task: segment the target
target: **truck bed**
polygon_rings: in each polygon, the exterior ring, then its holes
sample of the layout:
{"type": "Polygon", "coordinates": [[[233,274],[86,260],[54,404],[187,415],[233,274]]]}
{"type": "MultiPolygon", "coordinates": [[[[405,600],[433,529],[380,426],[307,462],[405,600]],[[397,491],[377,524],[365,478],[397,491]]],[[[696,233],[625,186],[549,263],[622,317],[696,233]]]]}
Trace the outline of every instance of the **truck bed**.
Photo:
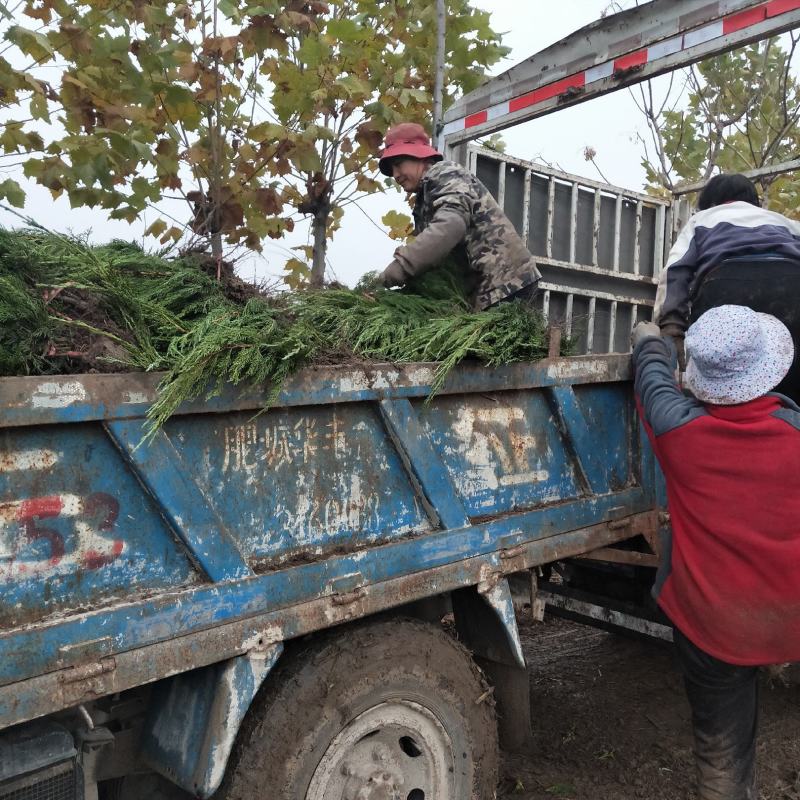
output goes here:
{"type": "Polygon", "coordinates": [[[594,549],[655,529],[657,512],[653,458],[641,434],[632,401],[628,355],[561,358],[494,369],[465,365],[452,373],[442,391],[428,401],[435,364],[304,370],[285,384],[275,406],[264,412],[265,392],[227,389],[218,397],[186,404],[149,443],[141,444],[145,412],[157,394],[158,374],[0,378],[0,728],[229,657],[375,612],[594,549]]]}

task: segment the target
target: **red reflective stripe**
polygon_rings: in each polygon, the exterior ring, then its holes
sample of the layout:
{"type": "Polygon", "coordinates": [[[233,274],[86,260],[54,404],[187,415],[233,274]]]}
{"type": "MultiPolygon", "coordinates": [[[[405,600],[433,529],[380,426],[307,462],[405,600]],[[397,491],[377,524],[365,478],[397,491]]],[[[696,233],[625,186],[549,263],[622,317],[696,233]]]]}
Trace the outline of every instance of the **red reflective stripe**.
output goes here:
{"type": "Polygon", "coordinates": [[[17,514],[17,518],[21,521],[27,520],[36,517],[42,518],[58,516],[61,512],[63,507],[63,502],[60,496],[48,496],[24,500],[20,504],[17,514]]]}
{"type": "MultiPolygon", "coordinates": [[[[744,11],[732,14],[722,19],[723,36],[757,24],[768,18],[774,17],[790,11],[800,9],[800,0],[769,0],[761,5],[744,11]]],[[[565,93],[569,88],[585,86],[585,73],[582,72],[547,85],[510,100],[507,113],[512,113],[565,93]]],[[[648,57],[647,48],[627,55],[614,60],[613,66],[614,73],[647,63],[648,57]]],[[[488,121],[488,111],[482,111],[464,118],[465,128],[477,126],[488,121]]]]}
{"type": "Polygon", "coordinates": [[[509,113],[511,113],[530,106],[536,103],[537,101],[535,96],[537,92],[533,91],[509,101],[509,113]]]}
{"type": "Polygon", "coordinates": [[[755,8],[746,10],[723,18],[723,34],[728,34],[751,26],[766,19],[767,13],[767,7],[762,5],[755,8]]]}
{"type": "MultiPolygon", "coordinates": [[[[575,87],[581,87],[585,85],[585,73],[582,72],[549,84],[510,100],[508,104],[508,113],[512,113],[531,106],[543,101],[562,94],[570,88],[575,87]]],[[[466,118],[466,128],[486,121],[487,112],[479,113],[466,118]]]]}
{"type": "Polygon", "coordinates": [[[466,117],[465,122],[465,127],[468,128],[479,125],[485,123],[488,119],[488,111],[482,111],[466,117]]]}
{"type": "Polygon", "coordinates": [[[766,3],[766,18],[777,16],[783,13],[800,8],[800,0],[772,0],[766,3]]]}
{"type": "Polygon", "coordinates": [[[585,73],[581,72],[537,89],[533,93],[533,102],[538,103],[551,98],[562,94],[570,88],[575,87],[583,87],[585,84],[585,73]]]}
{"type": "Polygon", "coordinates": [[[614,60],[614,72],[626,70],[632,67],[641,65],[647,62],[647,49],[631,53],[614,60]]]}

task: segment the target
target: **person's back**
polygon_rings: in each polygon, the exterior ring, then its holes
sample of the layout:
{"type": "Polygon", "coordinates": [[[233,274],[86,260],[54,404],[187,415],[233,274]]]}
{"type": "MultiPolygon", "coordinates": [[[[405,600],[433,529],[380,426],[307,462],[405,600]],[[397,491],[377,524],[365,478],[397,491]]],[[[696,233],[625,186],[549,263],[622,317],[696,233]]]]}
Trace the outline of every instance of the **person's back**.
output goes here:
{"type": "MultiPolygon", "coordinates": [[[[728,304],[741,305],[775,316],[787,325],[796,343],[800,342],[800,223],[775,212],[761,208],[756,188],[744,175],[723,174],[713,177],[700,194],[698,201],[699,211],[693,215],[676,240],[660,275],[653,316],[663,334],[673,337],[679,352],[679,364],[683,366],[682,339],[688,326],[710,308],[728,304]]],[[[778,389],[796,401],[800,401],[800,357],[778,389]]]]}
{"type": "Polygon", "coordinates": [[[419,234],[431,224],[438,209],[444,206],[457,210],[465,219],[469,219],[463,241],[464,268],[474,272],[474,307],[483,309],[527,286],[537,282],[539,275],[534,260],[510,221],[486,187],[468,170],[455,162],[442,161],[431,166],[423,177],[414,210],[415,233],[419,234]]]}
{"type": "Polygon", "coordinates": [[[735,664],[761,664],[800,660],[800,613],[786,615],[787,608],[800,608],[800,408],[790,406],[785,398],[768,395],[746,403],[728,406],[687,404],[685,413],[693,419],[656,437],[655,449],[667,481],[672,523],[672,555],[670,571],[658,595],[659,605],[687,636],[717,658],[735,664]]]}
{"type": "Polygon", "coordinates": [[[800,265],[800,224],[778,213],[762,208],[754,185],[742,175],[722,174],[711,179],[698,198],[698,210],[681,231],[669,253],[666,264],[660,275],[653,315],[653,319],[667,335],[682,336],[690,322],[692,301],[711,270],[733,257],[772,255],[794,260],[800,265]]]}
{"type": "MultiPolygon", "coordinates": [[[[796,352],[800,350],[800,265],[797,260],[775,255],[740,256],[726,260],[708,272],[693,297],[689,319],[691,324],[710,309],[723,305],[745,305],[755,311],[769,314],[781,320],[789,329],[796,347],[796,352]]],[[[789,397],[796,402],[800,402],[800,357],[796,356],[792,366],[775,390],[789,397]]]]}

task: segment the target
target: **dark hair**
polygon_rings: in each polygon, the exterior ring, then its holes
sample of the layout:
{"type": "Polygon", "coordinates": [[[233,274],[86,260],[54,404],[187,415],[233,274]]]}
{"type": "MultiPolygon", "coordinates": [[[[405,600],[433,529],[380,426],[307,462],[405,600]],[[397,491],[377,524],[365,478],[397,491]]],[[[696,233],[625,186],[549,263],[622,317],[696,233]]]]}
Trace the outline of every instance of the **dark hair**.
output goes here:
{"type": "Polygon", "coordinates": [[[758,194],[755,186],[748,178],[741,174],[721,174],[712,178],[705,186],[699,194],[698,203],[699,210],[703,210],[732,201],[743,201],[760,207],[758,194]]]}

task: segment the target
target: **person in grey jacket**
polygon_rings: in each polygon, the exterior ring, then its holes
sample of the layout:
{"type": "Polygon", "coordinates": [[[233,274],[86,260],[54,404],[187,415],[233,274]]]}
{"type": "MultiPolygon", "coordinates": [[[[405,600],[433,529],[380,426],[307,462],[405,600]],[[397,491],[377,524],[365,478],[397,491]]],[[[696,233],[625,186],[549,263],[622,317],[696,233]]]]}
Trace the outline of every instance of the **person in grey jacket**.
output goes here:
{"type": "Polygon", "coordinates": [[[379,277],[385,287],[401,285],[441,263],[451,253],[462,269],[465,287],[476,310],[482,310],[498,302],[514,297],[531,298],[541,277],[532,256],[513,226],[484,185],[461,165],[443,159],[443,155],[432,147],[422,125],[402,122],[387,133],[379,164],[382,173],[393,178],[409,193],[416,193],[414,216],[416,238],[410,243],[397,249],[393,260],[379,277]]]}
{"type": "MultiPolygon", "coordinates": [[[[686,329],[706,310],[724,304],[740,304],[778,317],[791,331],[796,344],[800,342],[800,316],[797,299],[800,288],[800,223],[761,206],[756,186],[743,174],[719,174],[710,180],[698,196],[698,210],[683,228],[670,251],[665,268],[661,271],[653,315],[663,334],[673,337],[681,369],[685,368],[683,341],[686,329]]],[[[796,400],[800,399],[800,360],[796,361],[778,390],[796,400]]]]}

